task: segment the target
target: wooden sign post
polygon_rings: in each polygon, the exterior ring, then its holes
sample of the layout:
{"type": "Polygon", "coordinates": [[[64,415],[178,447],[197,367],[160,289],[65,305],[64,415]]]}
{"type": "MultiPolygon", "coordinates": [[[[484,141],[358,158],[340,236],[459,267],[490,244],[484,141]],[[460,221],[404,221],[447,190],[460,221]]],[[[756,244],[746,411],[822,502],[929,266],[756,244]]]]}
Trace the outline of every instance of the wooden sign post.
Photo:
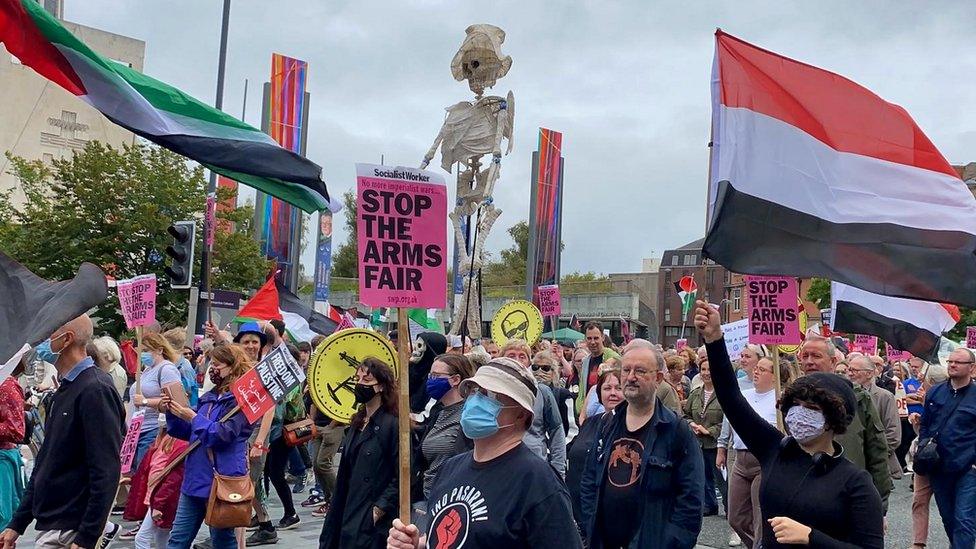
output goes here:
{"type": "Polygon", "coordinates": [[[411,453],[409,373],[410,344],[409,325],[406,307],[397,307],[397,318],[398,362],[399,372],[398,376],[399,394],[398,408],[399,454],[399,514],[402,524],[410,524],[411,512],[410,482],[411,478],[411,453]]]}

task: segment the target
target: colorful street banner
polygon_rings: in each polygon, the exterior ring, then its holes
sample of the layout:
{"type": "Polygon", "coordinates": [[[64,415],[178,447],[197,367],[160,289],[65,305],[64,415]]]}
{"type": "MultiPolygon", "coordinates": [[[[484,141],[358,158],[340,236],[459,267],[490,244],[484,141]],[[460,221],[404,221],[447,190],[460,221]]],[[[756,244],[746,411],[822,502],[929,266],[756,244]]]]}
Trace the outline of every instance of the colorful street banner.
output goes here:
{"type": "Polygon", "coordinates": [[[560,290],[558,285],[546,285],[538,287],[538,298],[540,313],[545,317],[551,317],[561,315],[561,303],[560,290]]]}
{"type": "Polygon", "coordinates": [[[446,304],[447,274],[446,270],[447,192],[442,176],[433,172],[404,167],[393,167],[357,163],[357,209],[359,294],[361,302],[372,307],[444,308],[446,304]]]}
{"type": "Polygon", "coordinates": [[[314,302],[328,302],[330,295],[330,287],[332,248],[333,218],[332,212],[328,209],[320,211],[319,218],[314,274],[314,302]]]}
{"type": "Polygon", "coordinates": [[[145,410],[138,410],[132,415],[120,450],[121,466],[121,474],[126,475],[131,472],[132,466],[137,449],[141,427],[145,418],[145,410]]]}
{"type": "Polygon", "coordinates": [[[878,337],[864,334],[855,334],[853,343],[852,350],[869,356],[877,354],[878,350],[878,337]]]}
{"type": "MultiPolygon", "coordinates": [[[[268,134],[284,148],[299,154],[304,154],[305,127],[307,105],[306,82],[307,62],[275,53],[272,56],[272,66],[270,82],[270,91],[267,104],[268,134]]],[[[260,238],[265,256],[275,261],[281,271],[279,277],[289,288],[297,260],[295,242],[297,229],[301,223],[300,215],[297,209],[282,201],[265,195],[256,206],[260,238]]]]}
{"type": "MultiPolygon", "coordinates": [[[[544,128],[539,128],[538,151],[533,153],[533,181],[531,185],[529,224],[529,237],[527,267],[527,291],[543,286],[559,283],[560,270],[563,179],[563,159],[561,155],[562,133],[544,128]]],[[[534,301],[538,304],[538,296],[532,296],[534,301]]]]}
{"type": "Polygon", "coordinates": [[[136,327],[150,325],[156,322],[156,297],[157,283],[155,274],[139,275],[131,279],[119,280],[116,286],[118,293],[121,311],[128,330],[136,327]]]}
{"type": "Polygon", "coordinates": [[[279,402],[283,400],[290,392],[301,385],[306,379],[305,372],[290,353],[285,345],[280,345],[271,351],[249,371],[232,384],[231,389],[238,403],[249,422],[254,423],[279,402]]]}
{"type": "Polygon", "coordinates": [[[754,344],[773,345],[787,345],[798,344],[802,341],[796,305],[798,298],[798,284],[794,277],[768,276],[749,276],[745,277],[749,318],[749,342],[754,344]]]}

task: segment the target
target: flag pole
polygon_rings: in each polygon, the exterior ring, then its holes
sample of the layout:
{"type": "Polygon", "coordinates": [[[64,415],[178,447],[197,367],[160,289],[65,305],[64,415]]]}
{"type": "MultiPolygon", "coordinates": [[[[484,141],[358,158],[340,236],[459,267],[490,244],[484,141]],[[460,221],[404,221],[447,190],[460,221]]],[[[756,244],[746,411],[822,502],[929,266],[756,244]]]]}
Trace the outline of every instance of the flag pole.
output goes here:
{"type": "Polygon", "coordinates": [[[141,379],[142,363],[141,359],[142,345],[143,326],[140,326],[135,327],[137,343],[137,355],[135,373],[135,394],[141,394],[141,379]]]}
{"type": "Polygon", "coordinates": [[[409,403],[410,396],[409,389],[409,364],[410,352],[409,329],[407,309],[401,306],[397,308],[398,369],[398,382],[399,388],[398,411],[399,469],[399,519],[405,524],[410,524],[411,507],[410,486],[410,464],[411,448],[410,425],[411,421],[409,403]]]}
{"type": "MultiPolygon", "coordinates": [[[[778,345],[772,345],[772,357],[775,381],[775,393],[776,401],[779,403],[782,391],[782,383],[779,363],[780,361],[780,351],[778,345]]],[[[778,405],[776,409],[777,424],[778,428],[781,432],[785,432],[782,411],[778,405]]]]}

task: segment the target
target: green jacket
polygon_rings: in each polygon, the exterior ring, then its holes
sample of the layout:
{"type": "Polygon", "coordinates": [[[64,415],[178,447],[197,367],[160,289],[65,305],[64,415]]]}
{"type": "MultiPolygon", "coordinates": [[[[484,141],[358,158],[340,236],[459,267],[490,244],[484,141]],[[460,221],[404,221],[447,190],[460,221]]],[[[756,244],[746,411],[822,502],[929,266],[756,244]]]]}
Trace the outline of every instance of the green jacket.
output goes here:
{"type": "Polygon", "coordinates": [[[858,411],[844,434],[834,438],[843,447],[845,457],[859,467],[868,471],[882,499],[884,509],[887,513],[889,495],[893,488],[893,484],[887,464],[888,449],[883,425],[869,393],[859,386],[855,386],[854,391],[857,399],[858,411]]]}
{"type": "MultiPolygon", "coordinates": [[[[577,415],[579,415],[585,404],[587,394],[590,387],[587,386],[587,381],[591,368],[598,368],[600,364],[591,364],[592,355],[587,355],[582,361],[581,366],[581,370],[578,374],[578,385],[579,389],[576,398],[575,406],[577,415]]],[[[602,355],[602,359],[601,363],[606,361],[611,358],[620,359],[620,355],[616,352],[609,348],[605,347],[602,355]]]]}
{"type": "Polygon", "coordinates": [[[699,387],[692,390],[684,405],[683,416],[686,420],[693,422],[706,428],[710,432],[707,436],[695,434],[702,449],[713,449],[717,447],[717,439],[721,431],[724,415],[714,391],[707,404],[703,407],[704,387],[699,387]]]}

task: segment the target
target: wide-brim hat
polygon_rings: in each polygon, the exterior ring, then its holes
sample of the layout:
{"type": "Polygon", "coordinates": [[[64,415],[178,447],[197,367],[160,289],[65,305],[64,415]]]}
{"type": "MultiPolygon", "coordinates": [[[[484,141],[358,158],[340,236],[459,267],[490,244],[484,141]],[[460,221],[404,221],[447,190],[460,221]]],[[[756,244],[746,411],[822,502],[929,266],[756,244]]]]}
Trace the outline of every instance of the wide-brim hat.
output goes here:
{"type": "Polygon", "coordinates": [[[529,370],[514,360],[503,357],[497,357],[478,369],[473,377],[463,380],[459,386],[459,393],[466,398],[476,386],[485,390],[505,395],[513,399],[518,404],[530,413],[534,413],[534,405],[537,393],[537,386],[535,378],[531,374],[529,370]]]}

